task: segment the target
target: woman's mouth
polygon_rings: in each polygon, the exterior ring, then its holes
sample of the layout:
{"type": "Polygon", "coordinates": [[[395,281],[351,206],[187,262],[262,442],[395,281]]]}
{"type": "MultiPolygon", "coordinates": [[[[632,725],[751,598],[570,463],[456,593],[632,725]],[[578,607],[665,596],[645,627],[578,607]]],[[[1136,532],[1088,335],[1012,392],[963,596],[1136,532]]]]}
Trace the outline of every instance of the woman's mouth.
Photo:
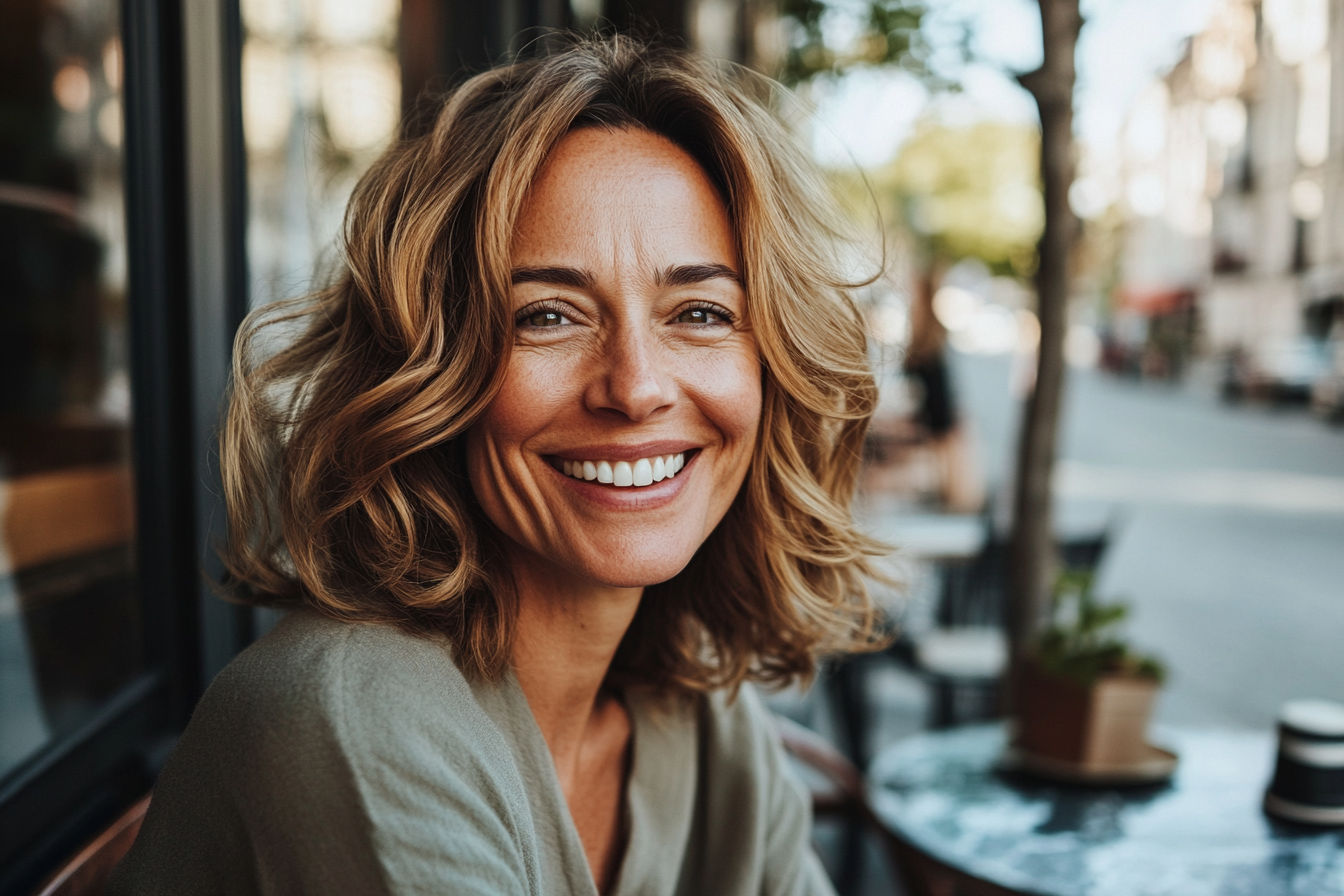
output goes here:
{"type": "Polygon", "coordinates": [[[685,465],[688,451],[673,454],[652,456],[631,461],[587,460],[571,460],[555,457],[549,458],[551,465],[568,476],[578,479],[612,485],[616,487],[643,487],[674,477],[685,465]]]}

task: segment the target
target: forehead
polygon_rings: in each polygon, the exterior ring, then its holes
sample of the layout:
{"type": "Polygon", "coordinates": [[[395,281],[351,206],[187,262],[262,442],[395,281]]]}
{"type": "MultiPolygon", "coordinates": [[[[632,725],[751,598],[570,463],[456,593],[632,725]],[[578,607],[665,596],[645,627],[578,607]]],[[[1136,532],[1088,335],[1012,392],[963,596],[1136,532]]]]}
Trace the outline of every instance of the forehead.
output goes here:
{"type": "Polygon", "coordinates": [[[682,262],[715,261],[735,266],[736,244],[726,207],[710,179],[694,158],[667,138],[636,128],[611,129],[594,127],[572,131],[554,148],[530,189],[512,241],[515,265],[537,260],[537,255],[591,255],[595,252],[620,255],[632,252],[685,256],[667,260],[682,262]]]}

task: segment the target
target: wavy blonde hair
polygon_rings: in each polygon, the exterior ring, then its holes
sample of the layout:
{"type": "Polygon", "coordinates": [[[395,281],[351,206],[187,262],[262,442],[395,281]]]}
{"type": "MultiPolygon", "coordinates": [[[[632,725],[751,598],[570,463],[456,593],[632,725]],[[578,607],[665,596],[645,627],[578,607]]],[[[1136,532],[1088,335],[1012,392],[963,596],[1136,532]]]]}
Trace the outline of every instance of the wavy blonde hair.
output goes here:
{"type": "Polygon", "coordinates": [[[503,673],[510,656],[517,602],[499,551],[502,537],[477,505],[465,473],[462,438],[496,395],[513,341],[509,246],[527,192],[549,152],[568,132],[581,127],[642,128],[669,138],[695,158],[723,194],[741,255],[747,305],[763,366],[763,415],[749,473],[729,512],[684,570],[670,580],[650,587],[613,662],[612,679],[680,693],[735,686],[747,679],[781,683],[813,674],[818,654],[872,647],[875,613],[865,582],[882,547],[857,531],[850,516],[864,433],[877,400],[863,322],[841,270],[841,233],[817,174],[777,120],[723,70],[690,55],[619,38],[575,41],[553,54],[474,76],[446,97],[428,133],[392,145],[360,180],[345,216],[343,268],[332,286],[304,299],[257,310],[236,342],[231,399],[221,439],[229,529],[222,553],[234,592],[253,602],[306,605],[341,620],[389,623],[446,636],[464,673],[489,679],[503,673]],[[278,350],[262,351],[276,328],[300,331],[278,350]]]}

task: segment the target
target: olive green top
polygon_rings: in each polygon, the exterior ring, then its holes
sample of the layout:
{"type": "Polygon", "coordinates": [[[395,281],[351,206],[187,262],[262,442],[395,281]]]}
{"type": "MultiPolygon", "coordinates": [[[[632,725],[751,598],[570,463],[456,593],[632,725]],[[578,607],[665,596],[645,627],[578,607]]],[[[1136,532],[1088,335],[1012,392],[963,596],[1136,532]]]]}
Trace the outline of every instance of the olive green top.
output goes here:
{"type": "MultiPolygon", "coordinates": [[[[478,894],[482,896],[596,895],[596,889],[543,738],[513,675],[497,683],[469,683],[455,666],[445,641],[413,636],[390,626],[342,624],[308,612],[294,612],[226,668],[203,697],[156,786],[143,830],[109,886],[109,894],[478,894]]],[[[769,718],[750,686],[731,704],[720,694],[669,704],[633,690],[624,695],[632,720],[633,751],[625,804],[627,845],[613,892],[620,896],[826,894],[833,892],[809,844],[810,812],[805,792],[789,771],[769,718]]]]}

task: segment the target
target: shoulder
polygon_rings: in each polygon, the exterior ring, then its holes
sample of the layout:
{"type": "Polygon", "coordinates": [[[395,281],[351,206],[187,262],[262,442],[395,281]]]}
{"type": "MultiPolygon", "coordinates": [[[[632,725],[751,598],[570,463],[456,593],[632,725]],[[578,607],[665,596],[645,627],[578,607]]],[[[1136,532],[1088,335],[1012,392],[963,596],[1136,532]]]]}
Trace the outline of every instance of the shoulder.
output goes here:
{"type": "Polygon", "coordinates": [[[345,623],[303,612],[289,615],[278,627],[243,653],[217,677],[198,707],[182,744],[215,765],[271,791],[291,796],[295,787],[327,788],[344,781],[367,813],[402,799],[397,791],[414,786],[422,791],[495,790],[517,777],[504,735],[478,702],[469,683],[455,665],[445,640],[411,634],[391,626],[345,623]]]}
{"type": "Polygon", "coordinates": [[[177,751],[223,767],[243,765],[238,771],[247,781],[264,772],[277,780],[305,780],[307,767],[317,762],[316,774],[330,771],[322,765],[366,752],[379,735],[411,725],[426,711],[425,702],[432,701],[435,715],[470,716],[474,705],[469,687],[452,661],[444,642],[409,634],[391,626],[345,623],[304,611],[294,611],[222,670],[199,702],[177,751]]]}
{"type": "Polygon", "coordinates": [[[322,733],[340,736],[362,722],[410,711],[430,697],[461,707],[471,703],[470,689],[453,662],[443,640],[413,635],[391,626],[340,622],[305,611],[294,611],[225,668],[207,690],[193,717],[192,725],[224,722],[234,731],[291,736],[322,733]],[[326,723],[316,728],[311,727],[316,720],[326,723]]]}
{"type": "Polygon", "coordinates": [[[527,802],[502,735],[480,708],[442,640],[416,636],[388,626],[348,624],[296,611],[222,671],[203,697],[158,784],[143,835],[154,858],[139,864],[165,865],[173,855],[190,855],[204,876],[250,868],[279,886],[274,891],[377,892],[438,886],[446,879],[479,880],[490,881],[480,892],[517,892],[526,865],[527,802]]]}
{"type": "MultiPolygon", "coordinates": [[[[291,708],[298,702],[333,700],[342,692],[377,682],[393,683],[449,677],[461,680],[443,639],[414,635],[390,625],[344,623],[307,611],[295,611],[285,616],[272,631],[241,653],[214,681],[201,706],[243,698],[291,708]]],[[[462,692],[469,693],[464,682],[462,692]]]]}

